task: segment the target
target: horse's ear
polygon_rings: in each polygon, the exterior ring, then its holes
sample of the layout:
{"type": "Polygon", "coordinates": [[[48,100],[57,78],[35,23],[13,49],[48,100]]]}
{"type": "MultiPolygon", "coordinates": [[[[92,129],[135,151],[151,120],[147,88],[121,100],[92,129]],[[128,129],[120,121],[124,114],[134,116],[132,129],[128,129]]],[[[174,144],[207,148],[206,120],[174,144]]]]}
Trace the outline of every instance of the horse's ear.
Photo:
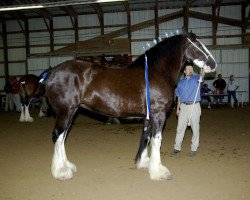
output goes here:
{"type": "Polygon", "coordinates": [[[182,30],[183,35],[188,36],[189,35],[186,29],[183,27],[182,30]]]}
{"type": "Polygon", "coordinates": [[[188,37],[193,41],[195,41],[197,37],[196,34],[195,34],[191,32],[188,34],[188,37]]]}

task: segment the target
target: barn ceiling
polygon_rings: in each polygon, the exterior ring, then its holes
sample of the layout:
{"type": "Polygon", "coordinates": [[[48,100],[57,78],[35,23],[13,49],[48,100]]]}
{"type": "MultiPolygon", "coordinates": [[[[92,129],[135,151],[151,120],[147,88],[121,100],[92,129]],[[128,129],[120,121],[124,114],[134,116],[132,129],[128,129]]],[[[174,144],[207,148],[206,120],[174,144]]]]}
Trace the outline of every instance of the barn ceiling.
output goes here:
{"type": "Polygon", "coordinates": [[[158,9],[171,8],[181,8],[185,6],[188,7],[200,7],[216,5],[216,6],[231,5],[249,4],[249,0],[182,0],[131,0],[117,1],[101,3],[100,4],[101,0],[72,0],[68,1],[50,0],[0,0],[0,20],[18,19],[22,20],[26,20],[30,18],[43,18],[51,20],[53,17],[60,16],[65,16],[76,17],[77,15],[96,14],[99,16],[103,15],[104,13],[119,12],[123,12],[136,11],[148,9],[154,9],[156,6],[158,9]],[[43,8],[35,8],[35,6],[39,6],[43,6],[43,8]],[[33,8],[27,9],[28,6],[32,6],[33,8]]]}

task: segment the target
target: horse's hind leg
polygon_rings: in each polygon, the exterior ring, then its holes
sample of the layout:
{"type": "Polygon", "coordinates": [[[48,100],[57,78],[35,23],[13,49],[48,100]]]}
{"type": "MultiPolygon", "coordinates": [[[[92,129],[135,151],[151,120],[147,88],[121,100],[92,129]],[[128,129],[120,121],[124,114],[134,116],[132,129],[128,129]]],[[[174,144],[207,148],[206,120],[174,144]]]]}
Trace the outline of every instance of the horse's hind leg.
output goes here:
{"type": "Polygon", "coordinates": [[[144,126],[142,132],[141,141],[140,139],[140,144],[135,160],[136,166],[138,169],[143,168],[148,168],[150,159],[148,155],[148,145],[150,141],[150,139],[152,135],[152,129],[151,120],[146,120],[145,118],[144,122],[144,126]]]}
{"type": "Polygon", "coordinates": [[[73,177],[73,173],[76,172],[76,167],[73,163],[69,162],[67,158],[65,149],[65,145],[64,145],[66,137],[70,127],[73,120],[73,117],[77,109],[72,110],[70,109],[66,112],[64,112],[59,115],[57,115],[55,128],[52,134],[52,138],[54,143],[55,143],[54,150],[54,154],[52,160],[51,171],[53,175],[56,179],[63,180],[69,179],[73,177]]]}

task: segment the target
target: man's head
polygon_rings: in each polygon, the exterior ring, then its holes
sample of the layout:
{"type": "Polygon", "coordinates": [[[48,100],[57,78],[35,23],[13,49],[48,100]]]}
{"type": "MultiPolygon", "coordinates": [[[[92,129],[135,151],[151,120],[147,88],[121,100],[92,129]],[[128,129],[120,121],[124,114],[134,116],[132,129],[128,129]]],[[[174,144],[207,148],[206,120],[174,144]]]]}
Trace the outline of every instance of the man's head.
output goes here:
{"type": "Polygon", "coordinates": [[[189,64],[188,63],[185,67],[184,73],[186,77],[191,77],[193,74],[193,65],[189,64]]]}
{"type": "Polygon", "coordinates": [[[232,75],[230,75],[230,81],[234,81],[234,76],[232,75]]]}
{"type": "Polygon", "coordinates": [[[218,79],[222,79],[222,75],[220,74],[218,74],[218,79]]]}

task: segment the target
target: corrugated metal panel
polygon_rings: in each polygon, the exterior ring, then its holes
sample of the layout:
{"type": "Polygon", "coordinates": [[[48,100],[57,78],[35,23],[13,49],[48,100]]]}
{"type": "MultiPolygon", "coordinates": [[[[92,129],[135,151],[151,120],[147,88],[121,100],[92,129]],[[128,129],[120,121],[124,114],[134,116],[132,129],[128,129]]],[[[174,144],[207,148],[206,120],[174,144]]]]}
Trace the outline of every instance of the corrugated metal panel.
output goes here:
{"type": "Polygon", "coordinates": [[[170,20],[170,21],[159,24],[159,35],[161,38],[165,38],[166,37],[165,35],[167,32],[169,36],[172,33],[178,31],[176,30],[181,30],[183,26],[183,18],[177,18],[179,19],[170,20]]]}
{"type": "Polygon", "coordinates": [[[217,35],[230,35],[237,34],[241,34],[241,28],[237,27],[224,24],[220,24],[219,22],[217,30],[217,35]]]}
{"type": "Polygon", "coordinates": [[[222,61],[223,63],[227,63],[244,62],[242,63],[248,62],[248,57],[246,49],[232,49],[228,50],[222,50],[222,61]]]}
{"type": "Polygon", "coordinates": [[[98,17],[96,14],[93,14],[89,15],[79,15],[78,18],[78,23],[79,27],[97,26],[100,26],[99,22],[98,17]]]}
{"type": "Polygon", "coordinates": [[[31,54],[35,54],[38,53],[36,54],[42,53],[46,53],[50,52],[50,47],[33,47],[31,49],[30,47],[30,52],[31,54]]]}
{"type": "Polygon", "coordinates": [[[5,78],[0,78],[0,90],[4,90],[5,80],[5,78]]]}
{"type": "Polygon", "coordinates": [[[221,38],[218,40],[217,38],[217,45],[234,45],[235,44],[236,45],[240,43],[241,43],[241,38],[221,38]]]}
{"type": "MultiPolygon", "coordinates": [[[[248,56],[248,49],[223,49],[219,50],[212,50],[211,52],[215,58],[218,63],[218,67],[215,74],[212,76],[209,74],[205,76],[211,77],[215,77],[214,78],[209,80],[205,80],[205,81],[211,89],[214,89],[212,85],[213,81],[216,80],[218,74],[222,74],[224,80],[227,82],[229,81],[229,77],[230,75],[234,75],[237,82],[239,83],[240,87],[238,91],[239,91],[237,95],[239,96],[239,92],[243,94],[244,101],[248,101],[249,97],[248,90],[249,92],[249,87],[248,82],[249,84],[248,56]]],[[[227,98],[223,99],[226,103],[227,99],[227,98]]]]}
{"type": "Polygon", "coordinates": [[[26,73],[25,68],[25,63],[9,63],[9,75],[24,75],[26,73]]]}
{"type": "Polygon", "coordinates": [[[79,40],[82,41],[87,40],[94,37],[100,36],[100,29],[81,29],[83,30],[79,30],[79,40]]]}
{"type": "Polygon", "coordinates": [[[57,66],[57,65],[62,63],[63,62],[74,59],[74,56],[62,56],[60,57],[50,57],[49,60],[49,65],[52,67],[57,66]]]}
{"type": "Polygon", "coordinates": [[[0,62],[3,62],[4,60],[4,54],[3,49],[0,49],[0,62]]]}
{"type": "MultiPolygon", "coordinates": [[[[14,31],[21,31],[21,29],[19,25],[17,20],[8,20],[8,22],[6,24],[6,28],[7,32],[14,31]]],[[[24,27],[24,22],[20,20],[20,22],[24,27]]]]}
{"type": "Polygon", "coordinates": [[[45,70],[49,68],[49,64],[48,60],[50,59],[46,58],[30,58],[27,60],[28,66],[28,70],[29,72],[39,70],[45,70]]]}
{"type": "Polygon", "coordinates": [[[54,29],[61,28],[72,28],[72,24],[69,16],[66,17],[66,16],[62,17],[54,17],[53,19],[53,23],[54,29]]]}
{"type": "Polygon", "coordinates": [[[219,15],[225,17],[236,19],[241,20],[241,6],[236,6],[237,5],[233,6],[222,6],[220,7],[220,11],[219,15]]]}
{"type": "Polygon", "coordinates": [[[218,50],[209,50],[210,52],[213,56],[217,62],[217,63],[221,63],[221,53],[220,52],[222,51],[218,50]]]}
{"type": "Polygon", "coordinates": [[[132,55],[138,56],[144,54],[147,49],[148,51],[148,49],[153,47],[154,46],[156,45],[154,44],[153,40],[147,40],[149,41],[136,42],[132,42],[131,47],[132,55]]]}
{"type": "Polygon", "coordinates": [[[4,76],[5,74],[4,68],[4,64],[0,64],[0,76],[4,76]]]}
{"type": "Polygon", "coordinates": [[[151,39],[155,38],[155,28],[156,27],[152,26],[138,31],[136,31],[131,34],[133,40],[134,39],[138,39],[153,38],[151,39]]]}
{"type": "Polygon", "coordinates": [[[125,12],[122,12],[118,13],[108,13],[104,14],[104,24],[107,25],[112,25],[123,24],[127,24],[127,13],[125,12]]]}
{"type": "Polygon", "coordinates": [[[75,34],[73,30],[69,30],[65,31],[55,31],[54,34],[54,42],[55,44],[66,43],[74,43],[75,41],[75,34]]]}
{"type": "MultiPolygon", "coordinates": [[[[44,19],[38,18],[34,19],[29,19],[29,29],[32,30],[38,30],[45,29],[45,30],[47,29],[46,25],[44,21],[44,19]]],[[[45,20],[47,21],[48,24],[49,22],[49,20],[45,20]]]]}
{"type": "Polygon", "coordinates": [[[154,11],[150,10],[145,10],[147,11],[141,11],[131,12],[131,25],[132,25],[143,22],[149,20],[154,19],[154,11]]]}
{"type": "Polygon", "coordinates": [[[8,57],[9,61],[15,61],[26,60],[26,49],[24,48],[17,48],[13,49],[8,49],[8,57]]]}
{"type": "Polygon", "coordinates": [[[52,57],[34,58],[29,58],[27,62],[28,62],[28,73],[37,75],[39,76],[42,72],[46,70],[50,67],[54,67],[59,64],[63,62],[68,60],[72,60],[73,58],[73,56],[62,56],[60,57],[52,57]]]}
{"type": "Polygon", "coordinates": [[[17,34],[8,34],[7,36],[7,40],[8,46],[21,46],[25,45],[25,38],[24,34],[20,33],[15,33],[17,34]]]}
{"type": "Polygon", "coordinates": [[[31,45],[46,44],[50,44],[50,36],[48,32],[32,32],[29,34],[30,44],[31,45]]]}
{"type": "MultiPolygon", "coordinates": [[[[192,29],[192,32],[199,36],[211,36],[212,34],[212,22],[198,19],[193,18],[189,18],[189,28],[190,32],[192,29]]],[[[211,45],[211,44],[212,43],[208,44],[211,45]]]]}

